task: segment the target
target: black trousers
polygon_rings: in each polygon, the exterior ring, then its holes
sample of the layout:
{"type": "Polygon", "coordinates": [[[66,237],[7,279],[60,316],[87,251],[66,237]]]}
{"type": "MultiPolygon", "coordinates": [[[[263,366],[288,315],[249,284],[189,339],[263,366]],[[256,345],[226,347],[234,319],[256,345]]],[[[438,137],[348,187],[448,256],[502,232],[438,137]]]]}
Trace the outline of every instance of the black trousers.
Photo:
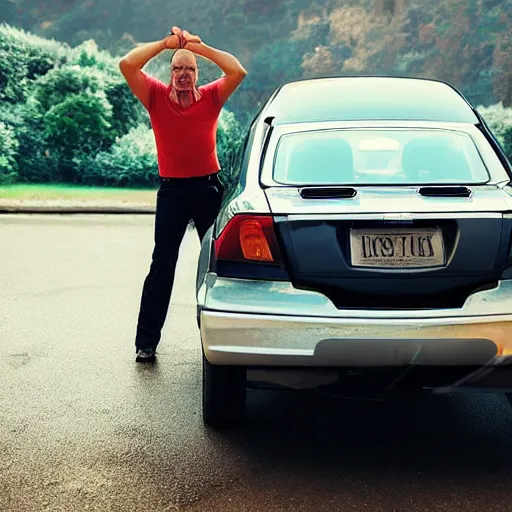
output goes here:
{"type": "Polygon", "coordinates": [[[157,193],[156,211],[154,231],[154,247],[150,269],[144,282],[137,325],[135,345],[137,349],[151,348],[155,349],[160,341],[161,333],[169,307],[180,246],[189,223],[192,218],[201,241],[217,217],[220,207],[224,190],[216,173],[205,177],[161,179],[161,183],[157,193]]]}

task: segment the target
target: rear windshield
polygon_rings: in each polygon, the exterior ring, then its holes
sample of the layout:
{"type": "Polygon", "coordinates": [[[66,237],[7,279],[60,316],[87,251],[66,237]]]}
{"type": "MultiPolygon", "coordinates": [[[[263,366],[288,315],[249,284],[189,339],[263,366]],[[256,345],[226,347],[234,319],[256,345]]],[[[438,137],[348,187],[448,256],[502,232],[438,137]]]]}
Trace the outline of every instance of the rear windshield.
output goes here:
{"type": "Polygon", "coordinates": [[[468,134],[455,131],[418,129],[372,130],[326,130],[295,133],[282,136],[278,144],[274,162],[273,178],[277,183],[299,185],[364,184],[468,184],[485,183],[490,179],[487,170],[472,139],[468,134]]]}

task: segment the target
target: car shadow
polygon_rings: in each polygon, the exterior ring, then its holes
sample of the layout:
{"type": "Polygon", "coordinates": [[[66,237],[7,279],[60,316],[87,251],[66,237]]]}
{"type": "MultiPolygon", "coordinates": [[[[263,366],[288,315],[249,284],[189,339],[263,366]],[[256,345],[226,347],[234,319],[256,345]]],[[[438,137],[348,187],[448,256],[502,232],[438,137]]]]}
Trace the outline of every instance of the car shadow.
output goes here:
{"type": "Polygon", "coordinates": [[[469,475],[479,474],[483,478],[494,478],[497,472],[504,471],[506,475],[512,470],[512,449],[509,442],[512,435],[512,414],[505,397],[500,395],[480,394],[424,396],[417,400],[402,400],[390,402],[378,402],[343,400],[309,392],[252,391],[248,392],[248,414],[244,424],[232,430],[214,433],[233,443],[251,459],[269,467],[280,465],[292,465],[296,470],[301,468],[310,472],[343,470],[351,474],[358,472],[367,476],[372,473],[376,476],[396,472],[426,473],[432,476],[463,480],[469,475]]]}

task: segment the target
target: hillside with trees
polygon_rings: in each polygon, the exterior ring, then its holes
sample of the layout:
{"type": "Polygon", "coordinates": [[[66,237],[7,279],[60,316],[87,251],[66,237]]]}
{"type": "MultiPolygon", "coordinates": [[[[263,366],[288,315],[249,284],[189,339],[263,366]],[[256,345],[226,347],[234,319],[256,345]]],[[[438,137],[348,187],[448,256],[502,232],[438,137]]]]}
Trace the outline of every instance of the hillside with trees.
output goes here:
{"type": "MultiPolygon", "coordinates": [[[[317,76],[378,75],[429,77],[444,80],[457,87],[485,116],[507,153],[512,156],[512,0],[440,0],[432,3],[421,0],[218,0],[165,0],[6,0],[0,8],[0,90],[0,182],[58,182],[124,186],[153,186],[156,182],[156,166],[154,142],[145,110],[134,98],[121,77],[117,65],[118,57],[136,44],[162,38],[174,23],[200,35],[208,44],[234,53],[250,73],[237,93],[226,103],[219,129],[219,153],[229,182],[235,179],[235,161],[248,123],[273,91],[284,82],[317,76]]],[[[169,79],[168,51],[149,63],[147,70],[164,81],[169,79]]],[[[219,76],[219,69],[205,61],[201,63],[200,84],[219,76]]]]}
{"type": "Polygon", "coordinates": [[[512,0],[441,0],[434,2],[418,0],[284,0],[277,2],[270,0],[164,0],[8,0],[0,10],[0,20],[47,38],[54,38],[74,46],[93,38],[100,48],[117,55],[126,51],[136,42],[155,40],[163,36],[174,23],[200,35],[208,43],[236,54],[251,73],[243,87],[246,94],[238,94],[231,107],[238,115],[254,113],[268,95],[282,82],[312,76],[326,76],[356,74],[382,74],[431,77],[447,81],[459,88],[475,104],[486,106],[502,102],[505,107],[512,107],[512,0]]]}

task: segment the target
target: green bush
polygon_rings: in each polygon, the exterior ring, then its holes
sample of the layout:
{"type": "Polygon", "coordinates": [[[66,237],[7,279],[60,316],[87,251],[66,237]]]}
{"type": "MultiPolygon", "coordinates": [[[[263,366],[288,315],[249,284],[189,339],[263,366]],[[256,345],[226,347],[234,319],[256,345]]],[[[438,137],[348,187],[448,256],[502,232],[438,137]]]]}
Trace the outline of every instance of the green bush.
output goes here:
{"type": "Polygon", "coordinates": [[[100,70],[105,73],[113,75],[118,73],[118,59],[113,57],[107,52],[103,50],[99,50],[97,43],[93,39],[89,39],[70,50],[69,57],[69,63],[73,65],[77,65],[83,68],[92,68],[100,70]]]}
{"type": "Polygon", "coordinates": [[[13,183],[17,176],[16,156],[19,144],[15,137],[13,129],[9,127],[4,123],[0,121],[0,184],[13,183]]]}
{"type": "Polygon", "coordinates": [[[91,73],[91,77],[95,77],[97,84],[105,93],[109,102],[112,106],[112,128],[116,137],[120,137],[128,133],[130,129],[142,122],[148,122],[147,112],[133,94],[119,71],[118,59],[111,56],[108,52],[99,50],[95,40],[88,40],[73,49],[68,63],[76,66],[85,74],[91,73]]]}
{"type": "Polygon", "coordinates": [[[136,97],[131,91],[123,77],[119,75],[110,77],[106,80],[104,88],[107,99],[112,106],[112,128],[114,137],[121,137],[127,134],[133,128],[141,124],[146,124],[149,128],[149,116],[147,112],[136,97]]]}
{"type": "Polygon", "coordinates": [[[240,153],[244,140],[244,133],[242,128],[236,119],[233,113],[224,109],[221,113],[219,120],[217,135],[217,150],[221,169],[220,178],[226,188],[230,188],[234,186],[238,178],[237,172],[240,153]]]}
{"type": "Polygon", "coordinates": [[[77,162],[81,168],[81,174],[84,182],[93,185],[128,187],[155,187],[158,183],[158,169],[156,147],[153,131],[147,126],[142,124],[130,130],[126,135],[117,140],[110,150],[99,153],[95,158],[89,157],[77,162]]]}
{"type": "Polygon", "coordinates": [[[512,161],[512,108],[505,108],[501,102],[487,107],[480,106],[477,109],[484,119],[502,147],[510,160],[512,161]]]}
{"type": "Polygon", "coordinates": [[[34,82],[31,100],[41,119],[41,126],[44,138],[45,156],[46,166],[42,168],[50,172],[51,181],[68,182],[81,182],[81,175],[76,165],[76,161],[105,150],[115,141],[117,134],[113,127],[113,108],[104,89],[108,89],[109,79],[104,72],[92,67],[82,67],[72,64],[53,68],[44,76],[34,82]]]}
{"type": "Polygon", "coordinates": [[[76,65],[55,68],[50,71],[43,77],[35,81],[33,85],[34,95],[35,99],[39,102],[41,112],[45,112],[66,100],[69,96],[78,95],[92,95],[96,94],[103,89],[104,79],[101,72],[93,68],[82,68],[76,65]]]}
{"type": "Polygon", "coordinates": [[[17,182],[44,183],[54,181],[55,169],[58,164],[47,151],[42,118],[33,100],[29,99],[27,102],[18,104],[0,103],[0,117],[7,126],[12,129],[15,137],[19,144],[16,156],[16,163],[18,171],[17,182]]]}
{"type": "Polygon", "coordinates": [[[43,117],[44,133],[47,144],[47,149],[58,159],[60,168],[60,178],[66,182],[73,182],[80,181],[80,176],[75,168],[74,159],[82,155],[92,155],[107,148],[112,142],[111,121],[112,109],[103,93],[81,94],[70,95],[60,103],[52,107],[43,117]]]}
{"type": "MultiPolygon", "coordinates": [[[[81,173],[76,167],[75,161],[86,159],[88,154],[96,154],[109,148],[116,139],[125,135],[132,128],[147,120],[147,114],[120,74],[115,75],[111,67],[108,72],[92,67],[97,62],[91,56],[90,60],[82,51],[80,59],[87,67],[81,67],[77,64],[54,68],[34,83],[34,100],[39,106],[39,111],[43,116],[43,126],[45,137],[45,144],[50,154],[50,160],[58,160],[55,179],[74,182],[80,179],[81,173]]],[[[102,63],[113,64],[104,58],[102,63]]]]}
{"type": "Polygon", "coordinates": [[[15,103],[24,101],[30,89],[29,85],[32,80],[44,75],[56,65],[65,63],[70,49],[67,45],[39,37],[2,23],[0,27],[0,101],[15,103]]]}

